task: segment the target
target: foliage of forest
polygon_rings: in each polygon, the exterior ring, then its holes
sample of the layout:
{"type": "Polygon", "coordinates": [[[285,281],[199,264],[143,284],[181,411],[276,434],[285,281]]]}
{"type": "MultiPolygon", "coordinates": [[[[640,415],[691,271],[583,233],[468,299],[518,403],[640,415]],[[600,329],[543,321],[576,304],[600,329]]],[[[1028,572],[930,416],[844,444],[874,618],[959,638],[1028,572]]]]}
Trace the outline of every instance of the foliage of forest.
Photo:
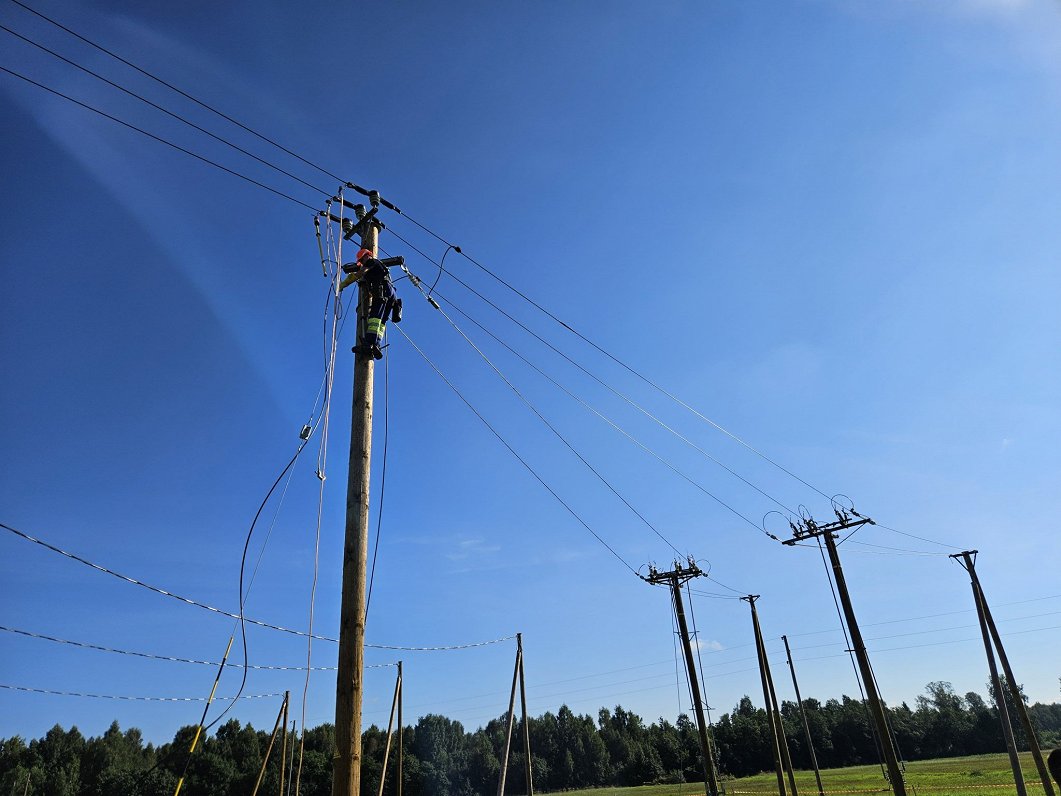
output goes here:
{"type": "MultiPolygon", "coordinates": [[[[270,734],[231,719],[202,741],[191,759],[187,755],[196,727],[181,727],[170,744],[145,744],[139,729],[121,730],[116,721],[99,737],[85,738],[77,728],[53,727],[44,737],[27,742],[18,736],[0,740],[0,796],[30,794],[53,796],[169,796],[187,764],[187,777],[182,793],[191,796],[249,796],[258,777],[270,734]]],[[[601,709],[596,717],[575,714],[565,706],[530,720],[534,789],[542,791],[702,780],[695,723],[682,714],[674,724],[662,718],[651,724],[624,708],[601,709]]],[[[496,792],[506,725],[503,716],[472,732],[442,715],[426,715],[403,732],[403,792],[408,796],[490,796],[496,792]]],[[[898,746],[905,759],[911,760],[1005,751],[996,709],[975,692],[958,696],[947,682],[933,682],[911,708],[905,703],[889,710],[898,746]]],[[[819,764],[824,768],[873,763],[879,759],[863,702],[848,698],[804,701],[819,764]]],[[[745,696],[733,710],[715,717],[712,734],[723,776],[743,776],[772,768],[767,715],[745,696]]],[[[304,733],[299,794],[310,796],[329,796],[334,738],[333,726],[327,723],[304,733]]],[[[364,732],[362,793],[376,795],[387,733],[374,726],[364,732]]],[[[797,703],[784,702],[783,719],[796,767],[811,767],[797,703]]],[[[1030,710],[1045,747],[1061,745],[1061,704],[1034,704],[1030,710]]],[[[525,793],[519,722],[515,725],[506,792],[525,793]]],[[[279,746],[267,765],[261,793],[279,793],[279,746]]],[[[387,790],[394,775],[392,751],[387,790]]],[[[300,751],[293,751],[296,768],[300,751]]]]}

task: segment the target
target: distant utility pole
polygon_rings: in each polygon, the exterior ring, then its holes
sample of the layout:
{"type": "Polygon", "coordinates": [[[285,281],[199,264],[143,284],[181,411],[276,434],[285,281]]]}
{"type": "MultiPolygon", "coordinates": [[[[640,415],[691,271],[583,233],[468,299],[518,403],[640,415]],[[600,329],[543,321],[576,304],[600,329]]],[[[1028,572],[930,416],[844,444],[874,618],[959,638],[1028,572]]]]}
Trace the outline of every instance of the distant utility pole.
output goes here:
{"type": "Polygon", "coordinates": [[[784,777],[787,773],[792,796],[798,796],[791,760],[768,660],[755,603],[759,599],[759,595],[748,595],[739,599],[749,603],[751,611],[754,639],[756,647],[764,696],[765,708],[773,740],[773,751],[779,796],[786,796],[784,777]]]}
{"type": "Polygon", "coordinates": [[[969,574],[984,643],[997,706],[1012,766],[1018,793],[1023,796],[1026,791],[1010,720],[992,649],[992,640],[999,657],[1014,706],[1022,725],[1039,775],[1043,785],[1045,796],[1054,796],[1054,788],[1040,748],[1037,736],[1013,672],[975,569],[977,550],[971,550],[951,555],[969,574]]]}
{"type": "Polygon", "coordinates": [[[906,796],[906,787],[882,702],[873,675],[869,659],[853,608],[838,553],[835,539],[838,531],[853,530],[868,524],[874,524],[870,518],[859,515],[852,509],[834,509],[837,521],[819,524],[809,517],[795,523],[790,523],[794,536],[782,543],[790,546],[810,538],[819,537],[824,539],[851,641],[863,682],[872,717],[879,737],[890,784],[895,796],[906,796]]]}
{"type": "Polygon", "coordinates": [[[669,585],[671,589],[673,604],[685,657],[686,665],[698,730],[705,781],[705,796],[719,796],[720,790],[716,762],[705,719],[698,675],[693,656],[681,592],[681,587],[690,580],[704,574],[690,557],[685,568],[680,562],[674,561],[674,570],[667,572],[660,572],[653,566],[649,566],[649,575],[643,579],[654,585],[669,585]]]}
{"type": "Polygon", "coordinates": [[[785,645],[787,660],[790,671],[804,730],[808,750],[815,775],[819,796],[825,796],[822,781],[806,711],[801,697],[788,639],[786,635],[782,635],[782,639],[785,645]]]}
{"type": "MultiPolygon", "coordinates": [[[[355,347],[352,415],[343,564],[335,719],[336,756],[334,760],[332,796],[361,796],[361,736],[366,608],[366,575],[367,565],[374,372],[374,358],[361,345],[362,332],[367,322],[370,292],[363,283],[359,283],[357,311],[357,343],[355,347]]],[[[374,258],[378,253],[378,237],[382,224],[374,217],[381,200],[376,191],[359,191],[369,197],[372,208],[368,212],[363,205],[351,205],[343,199],[339,201],[355,211],[357,222],[343,231],[348,239],[353,233],[360,236],[362,248],[369,250],[374,258]]]]}

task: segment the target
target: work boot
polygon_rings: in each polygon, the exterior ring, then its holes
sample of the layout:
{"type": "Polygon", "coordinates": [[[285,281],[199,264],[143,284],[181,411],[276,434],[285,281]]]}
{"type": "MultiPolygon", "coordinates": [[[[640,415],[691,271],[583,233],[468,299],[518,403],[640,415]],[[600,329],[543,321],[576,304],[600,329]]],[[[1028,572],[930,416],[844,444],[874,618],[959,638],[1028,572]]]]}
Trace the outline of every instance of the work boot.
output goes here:
{"type": "Polygon", "coordinates": [[[402,299],[396,298],[393,303],[391,313],[391,318],[394,323],[399,323],[402,318],[402,299]]]}
{"type": "Polygon", "coordinates": [[[383,355],[381,348],[378,344],[374,344],[371,348],[371,352],[374,359],[378,360],[382,359],[383,355]]]}

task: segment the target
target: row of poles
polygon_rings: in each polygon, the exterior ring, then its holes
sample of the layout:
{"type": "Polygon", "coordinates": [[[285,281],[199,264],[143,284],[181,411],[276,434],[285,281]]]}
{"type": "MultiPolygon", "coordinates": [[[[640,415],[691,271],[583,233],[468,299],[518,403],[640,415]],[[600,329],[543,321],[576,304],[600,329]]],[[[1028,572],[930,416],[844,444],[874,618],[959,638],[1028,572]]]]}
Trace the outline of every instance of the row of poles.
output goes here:
{"type": "MultiPolygon", "coordinates": [[[[851,512],[836,510],[838,521],[819,525],[809,518],[793,526],[794,536],[783,544],[792,545],[804,539],[816,537],[824,540],[848,636],[864,689],[866,702],[887,779],[895,796],[907,796],[904,771],[854,611],[835,542],[839,531],[856,529],[873,521],[851,512]]],[[[1018,796],[1028,796],[1020,763],[1006,695],[1008,689],[1013,709],[1017,714],[1046,796],[1055,796],[1053,784],[1029,714],[975,569],[976,550],[952,555],[969,574],[989,668],[993,693],[1012,769],[1018,796]],[[1005,684],[999,674],[998,663],[1002,666],[1005,684]]],[[[682,587],[689,581],[704,574],[690,557],[686,565],[675,561],[673,570],[662,572],[651,566],[645,580],[655,585],[668,585],[671,589],[673,606],[684,651],[688,678],[698,730],[703,765],[706,796],[718,796],[725,791],[718,774],[716,753],[704,715],[703,703],[682,598],[682,587]]],[[[740,598],[749,604],[774,761],[779,796],[798,796],[794,770],[756,606],[759,595],[749,595],[740,598]]],[[[819,796],[825,796],[808,720],[800,693],[787,636],[782,636],[810,759],[813,767],[819,796]]]]}
{"type": "MultiPolygon", "coordinates": [[[[522,633],[516,633],[517,646],[512,684],[506,719],[506,733],[503,753],[501,759],[497,795],[503,796],[506,782],[515,722],[515,700],[518,687],[521,707],[523,753],[525,769],[526,796],[533,796],[532,762],[523,658],[522,633]]],[[[404,725],[403,716],[403,663],[399,660],[386,736],[386,740],[377,796],[383,796],[393,742],[397,734],[393,794],[402,796],[403,778],[404,725]]],[[[281,736],[281,750],[279,780],[279,796],[298,792],[297,783],[293,792],[291,780],[294,769],[294,744],[291,745],[291,759],[288,763],[288,741],[287,724],[290,696],[289,690],[284,696],[251,796],[258,796],[277,737],[281,736]]],[[[292,739],[296,735],[292,723],[292,739]]]]}
{"type": "MultiPolygon", "coordinates": [[[[360,344],[360,332],[369,316],[370,295],[363,282],[359,284],[357,311],[359,345],[355,347],[350,454],[348,476],[335,715],[336,749],[331,796],[360,796],[361,742],[370,481],[374,384],[374,360],[360,344]]],[[[906,785],[884,708],[846,586],[835,540],[838,531],[853,531],[873,521],[852,510],[833,506],[838,520],[820,525],[808,516],[791,523],[793,538],[783,542],[789,546],[812,537],[825,540],[844,620],[889,782],[896,796],[906,796],[906,785]]],[[[958,554],[971,579],[998,707],[1019,796],[1027,796],[992,646],[997,652],[1047,796],[1055,794],[1024,703],[975,573],[973,550],[958,554]]],[[[651,568],[647,582],[671,586],[683,643],[703,760],[706,796],[717,796],[721,787],[705,718],[680,595],[682,584],[702,574],[691,560],[687,569],[676,563],[674,571],[663,573],[651,568]]],[[[779,795],[787,796],[780,761],[786,761],[791,796],[798,796],[787,747],[766,658],[753,597],[749,596],[763,676],[764,690],[777,750],[779,795]]],[[[356,212],[345,238],[358,234],[362,247],[378,257],[378,238],[383,225],[374,217],[379,205],[394,208],[377,193],[348,182],[345,186],[368,198],[371,210],[336,196],[341,205],[356,212]]],[[[522,649],[519,645],[498,794],[502,796],[512,732],[516,680],[522,688],[522,649]]],[[[524,744],[528,793],[531,789],[529,739],[524,694],[523,703],[524,744]]],[[[400,706],[400,676],[395,698],[400,706]]],[[[815,765],[820,794],[821,781],[815,765]]]]}

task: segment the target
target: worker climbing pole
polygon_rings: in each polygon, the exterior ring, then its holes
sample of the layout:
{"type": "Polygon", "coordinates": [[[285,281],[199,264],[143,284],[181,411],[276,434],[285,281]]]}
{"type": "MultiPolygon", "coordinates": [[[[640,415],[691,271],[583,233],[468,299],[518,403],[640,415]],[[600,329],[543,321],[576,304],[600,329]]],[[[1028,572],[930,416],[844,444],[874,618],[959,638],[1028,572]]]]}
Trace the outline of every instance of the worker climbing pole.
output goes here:
{"type": "Polygon", "coordinates": [[[339,195],[335,200],[354,211],[356,220],[328,216],[342,225],[343,237],[348,240],[358,234],[361,244],[357,259],[342,268],[347,275],[339,289],[358,283],[357,320],[357,342],[353,348],[354,364],[353,400],[345,534],[335,715],[336,756],[334,760],[332,796],[360,796],[361,772],[361,729],[366,611],[366,588],[374,367],[375,360],[381,358],[386,319],[400,320],[401,304],[396,298],[388,267],[405,264],[402,258],[378,259],[378,238],[383,225],[376,217],[380,205],[397,210],[375,192],[347,183],[348,187],[367,197],[372,208],[349,203],[339,195]]]}

